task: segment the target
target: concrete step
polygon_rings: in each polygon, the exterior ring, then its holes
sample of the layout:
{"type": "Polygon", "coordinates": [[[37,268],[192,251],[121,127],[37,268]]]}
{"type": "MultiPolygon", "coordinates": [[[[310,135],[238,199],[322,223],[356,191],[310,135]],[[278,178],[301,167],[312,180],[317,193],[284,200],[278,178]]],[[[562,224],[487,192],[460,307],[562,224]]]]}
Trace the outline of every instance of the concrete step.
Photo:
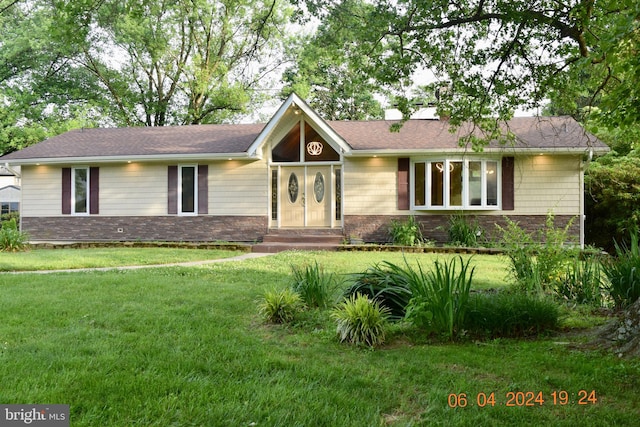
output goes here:
{"type": "Polygon", "coordinates": [[[273,230],[263,237],[263,242],[252,246],[252,252],[271,253],[275,253],[290,250],[304,250],[308,251],[323,250],[336,250],[342,244],[344,237],[341,230],[329,229],[320,229],[316,230],[302,229],[282,229],[278,230],[273,230]]]}

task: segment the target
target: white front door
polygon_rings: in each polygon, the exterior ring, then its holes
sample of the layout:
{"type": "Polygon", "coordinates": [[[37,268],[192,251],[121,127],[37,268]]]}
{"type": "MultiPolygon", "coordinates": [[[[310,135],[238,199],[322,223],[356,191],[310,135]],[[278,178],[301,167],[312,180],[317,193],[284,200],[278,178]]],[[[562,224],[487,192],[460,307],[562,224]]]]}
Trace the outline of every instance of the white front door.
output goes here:
{"type": "Polygon", "coordinates": [[[281,218],[280,225],[284,227],[330,227],[333,196],[331,170],[331,166],[298,166],[294,167],[282,167],[280,171],[280,180],[279,184],[280,190],[279,200],[281,218]]]}

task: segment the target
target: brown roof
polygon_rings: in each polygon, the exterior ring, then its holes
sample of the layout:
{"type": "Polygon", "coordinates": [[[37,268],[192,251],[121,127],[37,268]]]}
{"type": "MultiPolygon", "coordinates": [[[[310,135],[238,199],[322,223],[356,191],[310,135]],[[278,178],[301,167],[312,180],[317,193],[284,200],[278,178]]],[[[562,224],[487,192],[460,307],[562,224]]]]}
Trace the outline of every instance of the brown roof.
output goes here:
{"type": "MultiPolygon", "coordinates": [[[[0,158],[1,161],[19,160],[143,156],[183,156],[206,154],[219,155],[245,153],[263,130],[265,124],[239,124],[235,125],[197,125],[191,126],[83,129],[73,130],[0,158]]],[[[473,129],[467,127],[456,134],[449,133],[448,122],[435,120],[410,120],[404,123],[399,132],[391,132],[390,127],[395,121],[332,121],[327,123],[354,151],[363,150],[413,151],[428,150],[457,150],[459,138],[473,129]]],[[[506,127],[517,136],[517,142],[513,148],[522,149],[567,150],[594,148],[599,151],[607,151],[607,146],[592,135],[587,133],[576,121],[569,117],[523,117],[511,119],[506,127]]],[[[499,147],[500,143],[492,143],[489,147],[499,147]]]]}
{"type": "MultiPolygon", "coordinates": [[[[395,121],[344,122],[327,122],[355,150],[455,150],[460,148],[459,143],[460,138],[472,132],[480,137],[481,133],[470,126],[464,126],[456,133],[450,133],[448,121],[430,120],[409,120],[403,124],[399,132],[390,132],[390,127],[395,121]]],[[[594,136],[588,133],[572,117],[518,117],[509,121],[503,128],[515,134],[517,140],[513,148],[524,149],[586,149],[590,147],[606,151],[607,146],[594,136]]],[[[494,141],[488,147],[504,147],[501,143],[494,141]]]]}

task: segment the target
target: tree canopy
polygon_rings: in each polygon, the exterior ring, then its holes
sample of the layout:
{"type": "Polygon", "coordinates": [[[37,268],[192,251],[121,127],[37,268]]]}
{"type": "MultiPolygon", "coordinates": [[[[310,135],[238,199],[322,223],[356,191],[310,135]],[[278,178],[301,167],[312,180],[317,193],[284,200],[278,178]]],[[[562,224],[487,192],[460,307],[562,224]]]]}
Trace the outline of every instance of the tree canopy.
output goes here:
{"type": "Polygon", "coordinates": [[[12,151],[70,127],[103,125],[154,126],[224,122],[246,112],[261,96],[260,90],[271,73],[282,61],[283,42],[287,37],[282,30],[289,19],[291,8],[284,0],[20,0],[0,3],[0,153],[12,151]]]}
{"type": "MultiPolygon", "coordinates": [[[[582,113],[578,100],[583,100],[585,106],[599,106],[592,118],[609,127],[624,126],[640,121],[640,103],[638,95],[640,4],[634,0],[571,0],[562,2],[554,0],[458,0],[377,0],[357,21],[351,22],[350,32],[358,39],[352,41],[362,53],[370,58],[365,71],[380,83],[395,89],[400,97],[408,98],[407,89],[415,72],[420,69],[431,70],[437,78],[430,89],[439,92],[439,109],[448,115],[454,127],[466,121],[474,123],[486,132],[487,137],[496,137],[497,128],[496,121],[509,119],[517,108],[540,108],[550,101],[575,115],[582,113]]],[[[302,2],[316,15],[329,16],[349,1],[310,0],[302,2]]],[[[400,102],[404,112],[409,113],[411,103],[400,102]]]]}

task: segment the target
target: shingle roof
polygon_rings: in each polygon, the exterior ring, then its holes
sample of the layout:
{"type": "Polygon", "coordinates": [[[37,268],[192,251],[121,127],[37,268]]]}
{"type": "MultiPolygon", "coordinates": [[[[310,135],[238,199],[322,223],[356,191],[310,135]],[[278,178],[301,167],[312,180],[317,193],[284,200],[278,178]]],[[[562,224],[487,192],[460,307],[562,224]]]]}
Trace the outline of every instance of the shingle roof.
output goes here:
{"type": "MultiPolygon", "coordinates": [[[[172,156],[240,154],[246,152],[264,128],[265,124],[240,124],[236,125],[203,125],[168,127],[112,128],[73,130],[0,158],[8,162],[13,160],[148,156],[172,156]]],[[[454,134],[450,133],[448,122],[435,120],[410,120],[404,123],[399,132],[391,132],[390,127],[394,121],[331,121],[326,123],[355,151],[378,150],[398,151],[443,150],[458,150],[459,137],[473,130],[467,127],[454,134]]],[[[518,149],[567,150],[594,148],[599,151],[607,150],[607,146],[592,135],[588,134],[576,121],[569,117],[522,117],[511,120],[505,127],[515,134],[517,141],[514,147],[518,149]]],[[[494,141],[489,147],[502,146],[494,141]]]]}
{"type": "MultiPolygon", "coordinates": [[[[355,150],[455,150],[460,148],[459,143],[459,138],[472,132],[477,135],[481,134],[469,126],[464,126],[456,133],[450,133],[448,121],[428,120],[409,120],[403,124],[399,132],[390,132],[389,130],[394,121],[344,122],[329,122],[330,126],[355,150]]],[[[586,149],[590,147],[601,149],[606,149],[606,145],[592,135],[587,133],[575,120],[569,117],[519,117],[509,121],[503,128],[515,134],[517,140],[513,148],[524,149],[586,149]]],[[[488,147],[503,147],[501,143],[494,141],[488,147]]]]}

